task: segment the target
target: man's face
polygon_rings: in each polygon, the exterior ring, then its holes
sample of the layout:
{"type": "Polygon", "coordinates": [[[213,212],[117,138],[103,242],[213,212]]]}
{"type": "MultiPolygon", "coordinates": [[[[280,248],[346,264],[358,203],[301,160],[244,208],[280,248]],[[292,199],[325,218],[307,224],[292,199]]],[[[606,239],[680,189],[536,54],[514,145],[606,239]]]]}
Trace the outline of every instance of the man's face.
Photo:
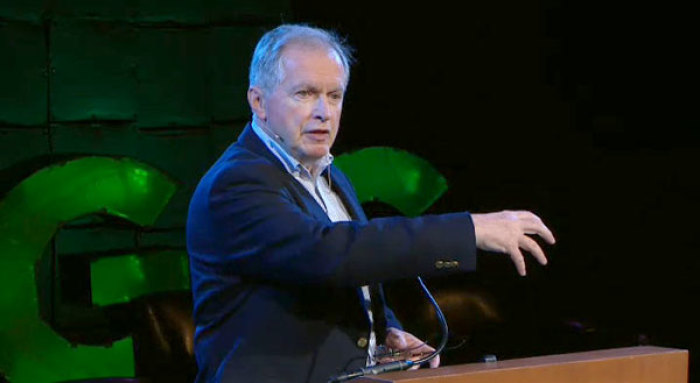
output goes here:
{"type": "Polygon", "coordinates": [[[345,88],[343,67],[339,57],[333,50],[325,48],[290,45],[282,53],[282,81],[271,93],[263,95],[261,105],[262,113],[256,112],[267,129],[282,138],[280,143],[297,159],[303,164],[308,167],[328,154],[338,132],[345,88]]]}

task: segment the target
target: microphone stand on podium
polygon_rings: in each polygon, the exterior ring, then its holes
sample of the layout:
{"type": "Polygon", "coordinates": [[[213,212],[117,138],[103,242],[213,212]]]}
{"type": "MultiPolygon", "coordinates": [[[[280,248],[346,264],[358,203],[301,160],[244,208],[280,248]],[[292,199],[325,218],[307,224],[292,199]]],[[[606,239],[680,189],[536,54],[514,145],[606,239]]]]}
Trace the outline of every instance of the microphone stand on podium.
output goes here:
{"type": "Polygon", "coordinates": [[[437,303],[419,276],[419,283],[436,310],[442,330],[442,339],[435,351],[426,357],[415,361],[405,360],[367,367],[331,378],[328,383],[348,381],[352,379],[353,383],[546,383],[615,383],[624,382],[647,383],[688,383],[688,350],[651,346],[643,346],[607,349],[555,355],[550,355],[508,360],[445,366],[435,369],[423,369],[409,372],[401,372],[411,367],[426,363],[440,353],[445,347],[448,337],[448,329],[444,316],[437,303]]]}
{"type": "Polygon", "coordinates": [[[438,317],[441,328],[441,339],[440,343],[434,352],[416,361],[406,360],[395,361],[362,368],[351,372],[330,378],[328,382],[331,383],[343,382],[365,376],[377,375],[392,372],[406,370],[414,366],[419,366],[427,363],[441,353],[447,343],[449,333],[446,320],[439,306],[434,298],[425,285],[421,277],[416,277],[422,289],[430,301],[434,308],[438,317]]]}

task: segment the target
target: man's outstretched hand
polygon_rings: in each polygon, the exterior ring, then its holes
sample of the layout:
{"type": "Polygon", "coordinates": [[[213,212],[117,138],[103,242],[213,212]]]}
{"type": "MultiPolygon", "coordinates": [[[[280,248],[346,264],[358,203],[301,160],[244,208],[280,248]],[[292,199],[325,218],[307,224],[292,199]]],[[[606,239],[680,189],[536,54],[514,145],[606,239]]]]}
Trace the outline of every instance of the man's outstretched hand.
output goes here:
{"type": "Polygon", "coordinates": [[[508,254],[512,260],[520,276],[526,276],[526,265],[521,249],[530,253],[542,265],[547,265],[547,258],[537,242],[528,235],[538,235],[550,244],[555,244],[555,239],[552,233],[538,216],[528,211],[501,211],[503,212],[480,214],[472,214],[472,219],[475,227],[476,245],[479,249],[508,254]]]}

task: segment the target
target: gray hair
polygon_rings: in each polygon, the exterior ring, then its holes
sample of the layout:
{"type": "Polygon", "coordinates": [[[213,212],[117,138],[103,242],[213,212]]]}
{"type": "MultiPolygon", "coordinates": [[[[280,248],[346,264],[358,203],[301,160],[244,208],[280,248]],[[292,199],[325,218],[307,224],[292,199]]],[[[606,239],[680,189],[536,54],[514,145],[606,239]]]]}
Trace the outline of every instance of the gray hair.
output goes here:
{"type": "Polygon", "coordinates": [[[327,47],[336,52],[340,58],[344,71],[344,86],[348,83],[350,72],[350,67],[353,61],[351,47],[334,32],[308,26],[295,24],[283,24],[265,33],[258,42],[254,51],[249,71],[249,86],[257,86],[268,92],[281,83],[283,74],[282,67],[282,52],[285,47],[293,43],[316,47],[327,47]]]}

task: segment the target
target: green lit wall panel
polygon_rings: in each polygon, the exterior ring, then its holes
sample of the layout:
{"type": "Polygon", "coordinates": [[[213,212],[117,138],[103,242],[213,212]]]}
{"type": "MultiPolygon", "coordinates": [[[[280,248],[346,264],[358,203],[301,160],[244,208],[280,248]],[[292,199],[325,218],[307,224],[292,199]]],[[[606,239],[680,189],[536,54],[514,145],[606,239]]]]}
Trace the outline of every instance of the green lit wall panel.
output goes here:
{"type": "Polygon", "coordinates": [[[387,147],[372,147],[338,156],[334,163],[349,177],[356,189],[360,202],[377,201],[387,203],[397,209],[406,216],[418,216],[436,201],[447,189],[446,179],[427,161],[406,151],[387,147]]]}
{"type": "MultiPolygon", "coordinates": [[[[113,173],[84,177],[91,169],[78,166],[58,166],[43,175],[70,170],[72,176],[66,179],[47,177],[0,204],[0,273],[4,281],[0,303],[0,369],[10,374],[12,383],[54,382],[58,380],[133,374],[132,343],[129,338],[107,347],[71,346],[38,318],[36,296],[33,262],[43,251],[52,231],[56,234],[56,255],[110,251],[138,246],[184,246],[184,226],[189,199],[198,178],[236,137],[250,113],[245,98],[247,67],[255,40],[269,27],[289,18],[290,1],[160,0],[50,0],[0,1],[0,50],[7,53],[0,61],[0,124],[8,124],[0,130],[0,171],[13,169],[18,163],[50,152],[59,156],[73,154],[131,156],[172,176],[179,183],[162,198],[158,201],[137,195],[140,204],[160,213],[150,218],[129,209],[119,190],[105,186],[119,178],[113,173]],[[119,228],[102,226],[95,212],[111,214],[156,228],[119,228]],[[98,227],[75,227],[84,223],[98,227]],[[108,201],[100,205],[98,195],[108,201]],[[52,120],[48,130],[47,116],[52,120]]],[[[172,254],[164,262],[148,262],[139,266],[145,279],[123,280],[124,286],[108,285],[112,292],[101,288],[110,280],[97,274],[97,301],[106,304],[147,292],[187,288],[185,253],[172,254]],[[162,277],[150,277],[157,268],[162,277]]],[[[128,179],[146,185],[149,181],[145,173],[134,172],[128,179]]],[[[122,276],[130,274],[111,265],[102,271],[122,276]]],[[[139,259],[158,260],[154,254],[139,254],[139,259]]],[[[104,159],[107,163],[124,161],[119,159],[104,159]]]]}
{"type": "Polygon", "coordinates": [[[56,0],[52,1],[38,0],[24,0],[22,1],[3,1],[0,5],[0,17],[12,20],[23,20],[39,22],[42,17],[42,13],[48,13],[62,17],[79,18],[93,18],[113,20],[129,20],[139,22],[168,22],[184,24],[203,24],[233,20],[239,20],[246,17],[259,19],[264,18],[270,19],[274,24],[290,18],[283,15],[290,15],[290,5],[288,0],[270,0],[266,1],[248,0],[237,1],[217,0],[115,0],[103,1],[81,0],[56,0]]]}
{"type": "Polygon", "coordinates": [[[24,125],[37,125],[46,123],[47,87],[47,81],[45,73],[46,63],[46,46],[43,31],[41,25],[33,25],[26,23],[12,23],[4,24],[0,23],[0,51],[2,55],[0,62],[0,122],[24,125]]]}
{"type": "Polygon", "coordinates": [[[183,24],[207,24],[207,1],[197,0],[141,0],[138,4],[137,11],[135,15],[135,19],[141,22],[169,22],[183,24]]]}
{"type": "Polygon", "coordinates": [[[170,229],[164,230],[150,231],[139,233],[139,245],[143,247],[162,246],[174,246],[184,248],[186,247],[186,236],[184,226],[176,229],[170,229]]]}
{"type": "Polygon", "coordinates": [[[135,44],[137,40],[137,34],[134,28],[107,23],[68,22],[56,22],[51,34],[51,54],[54,71],[51,77],[51,113],[55,121],[95,120],[132,120],[136,118],[136,103],[135,44]]]}
{"type": "Polygon", "coordinates": [[[98,259],[91,263],[92,303],[98,305],[105,305],[128,302],[143,295],[159,292],[185,290],[189,290],[189,267],[187,255],[184,251],[165,251],[157,254],[141,255],[132,254],[98,259]]]}
{"type": "Polygon", "coordinates": [[[141,29],[110,23],[58,23],[52,36],[52,44],[55,48],[52,57],[55,72],[52,76],[52,116],[57,121],[96,120],[136,120],[140,127],[189,126],[201,126],[212,120],[246,119],[250,114],[245,95],[247,87],[247,73],[251,52],[263,30],[253,27],[226,27],[190,30],[141,29]]]}
{"type": "Polygon", "coordinates": [[[55,0],[51,1],[41,0],[26,0],[18,1],[9,0],[0,2],[0,18],[12,20],[30,21],[40,23],[42,19],[42,15],[51,15],[52,20],[58,17],[81,18],[93,18],[123,20],[127,17],[129,11],[133,12],[133,7],[137,6],[137,2],[130,0],[114,0],[104,1],[82,0],[55,0]],[[129,4],[132,8],[128,8],[129,4]]]}
{"type": "Polygon", "coordinates": [[[206,61],[209,54],[208,45],[209,30],[195,29],[141,29],[137,45],[139,60],[137,71],[139,85],[137,89],[138,115],[138,125],[142,127],[193,126],[202,126],[210,121],[210,105],[209,92],[207,84],[206,61]]]}
{"type": "Polygon", "coordinates": [[[244,125],[230,125],[212,126],[206,130],[192,132],[189,136],[182,136],[177,139],[169,138],[169,144],[176,144],[171,153],[177,158],[164,164],[163,159],[157,162],[154,154],[152,162],[176,178],[179,182],[179,187],[168,204],[157,219],[156,226],[161,227],[184,227],[190,199],[200,178],[226,148],[230,144],[236,139],[244,125]]]}
{"type": "Polygon", "coordinates": [[[20,383],[50,382],[62,379],[126,375],[133,374],[132,344],[130,340],[119,341],[110,347],[74,347],[39,320],[34,265],[61,224],[92,213],[101,212],[124,218],[140,225],[151,225],[167,203],[176,186],[171,180],[151,167],[129,159],[95,157],[79,159],[55,165],[39,171],[23,181],[8,193],[0,203],[0,275],[3,280],[3,292],[0,296],[0,307],[4,308],[0,320],[0,343],[4,352],[0,355],[0,365],[7,371],[13,382],[20,383]]]}
{"type": "Polygon", "coordinates": [[[199,129],[175,129],[164,131],[141,130],[133,126],[102,126],[98,128],[86,126],[57,126],[54,130],[54,148],[57,153],[73,153],[127,156],[147,163],[163,171],[179,181],[178,189],[172,199],[159,216],[157,225],[161,227],[184,226],[189,199],[199,179],[213,162],[237,136],[243,125],[218,125],[199,129]]]}
{"type": "MultiPolygon", "coordinates": [[[[48,153],[49,149],[47,136],[42,128],[0,128],[0,171],[8,168],[22,161],[48,153]]],[[[0,180],[0,185],[2,185],[5,180],[0,180]]],[[[4,185],[9,188],[15,185],[4,185]]]]}
{"type": "Polygon", "coordinates": [[[0,1],[0,18],[11,20],[16,20],[29,21],[38,23],[41,19],[43,8],[46,0],[34,0],[12,1],[0,1]]]}
{"type": "Polygon", "coordinates": [[[202,24],[223,22],[248,18],[253,19],[268,19],[275,23],[279,23],[284,19],[283,15],[290,13],[290,5],[288,0],[272,0],[268,1],[250,0],[235,1],[217,0],[153,0],[147,1],[143,0],[138,3],[135,19],[139,21],[152,22],[170,22],[182,24],[202,24]]]}
{"type": "Polygon", "coordinates": [[[195,186],[190,185],[186,186],[182,185],[176,192],[168,205],[158,219],[155,226],[162,227],[171,227],[180,228],[181,235],[185,236],[184,227],[187,216],[189,201],[194,191],[195,186]]]}
{"type": "MultiPolygon", "coordinates": [[[[109,347],[74,347],[64,340],[59,338],[55,343],[46,343],[39,345],[29,343],[21,350],[13,350],[21,354],[21,358],[16,359],[9,376],[11,383],[50,383],[67,380],[82,379],[89,377],[93,378],[121,376],[128,374],[132,375],[134,370],[133,349],[133,343],[130,338],[115,342],[109,347]],[[55,350],[60,348],[71,349],[70,353],[59,355],[54,354],[55,350]]],[[[47,329],[32,329],[41,333],[51,331],[47,329]]]]}
{"type": "Polygon", "coordinates": [[[134,230],[126,228],[122,229],[102,227],[90,227],[84,228],[68,227],[64,227],[55,235],[55,246],[57,254],[78,253],[99,252],[108,251],[114,249],[120,249],[131,248],[135,246],[135,237],[134,230]]]}
{"type": "Polygon", "coordinates": [[[54,148],[56,153],[72,153],[126,156],[148,163],[166,172],[181,181],[193,180],[196,174],[202,174],[206,169],[207,163],[215,154],[213,148],[209,147],[211,143],[210,128],[194,129],[176,129],[154,132],[139,129],[133,126],[122,125],[120,126],[56,126],[54,132],[54,148]]]}
{"type": "Polygon", "coordinates": [[[207,0],[208,8],[213,22],[225,20],[236,19],[246,16],[256,16],[269,19],[270,24],[278,24],[290,19],[291,8],[289,0],[270,0],[266,1],[252,0],[241,0],[237,1],[219,0],[207,0]]]}
{"type": "Polygon", "coordinates": [[[212,104],[212,116],[216,120],[247,119],[250,115],[250,109],[247,102],[246,93],[248,86],[248,68],[255,44],[263,32],[261,28],[253,27],[230,27],[226,28],[216,28],[211,31],[210,40],[210,48],[211,54],[208,61],[208,68],[212,104]]]}
{"type": "Polygon", "coordinates": [[[125,20],[134,13],[138,3],[132,0],[109,0],[105,1],[83,0],[54,0],[50,2],[45,2],[46,9],[50,10],[55,19],[59,18],[64,19],[82,19],[117,20],[125,20]]]}

